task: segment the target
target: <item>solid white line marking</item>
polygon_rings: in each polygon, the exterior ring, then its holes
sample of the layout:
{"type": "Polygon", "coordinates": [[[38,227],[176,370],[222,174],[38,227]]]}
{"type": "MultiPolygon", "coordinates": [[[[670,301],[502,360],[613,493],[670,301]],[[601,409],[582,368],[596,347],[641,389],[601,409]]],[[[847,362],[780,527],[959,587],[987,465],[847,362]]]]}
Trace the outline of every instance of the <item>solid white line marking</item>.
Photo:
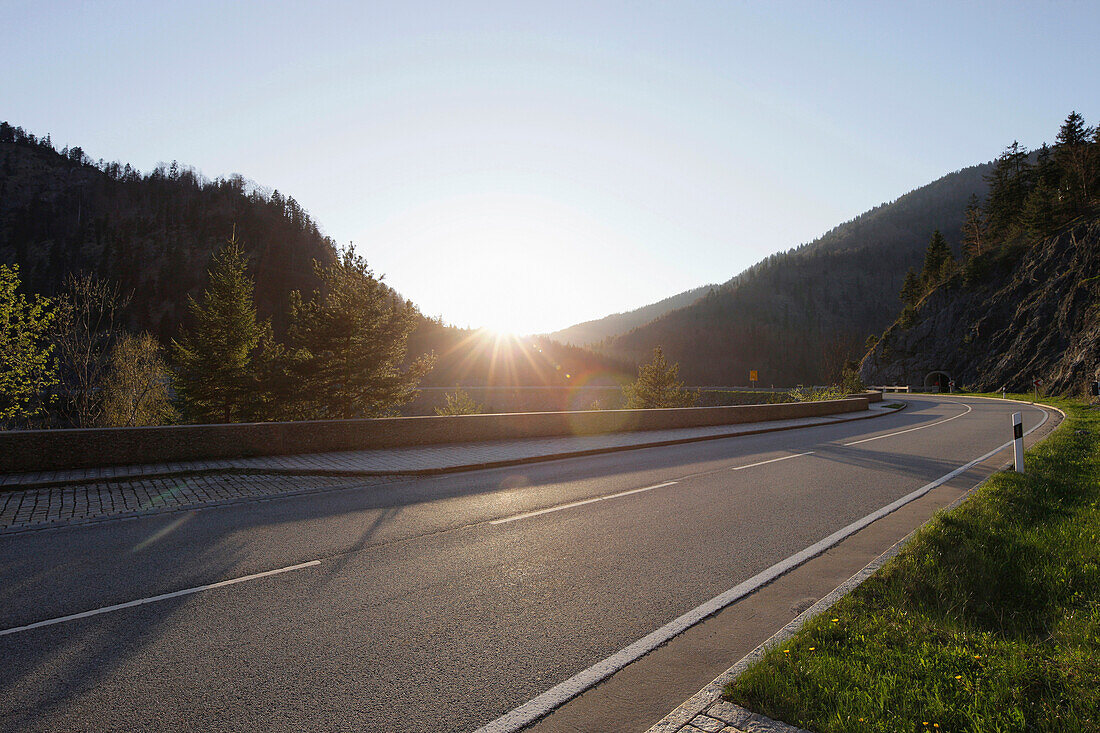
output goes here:
{"type": "Polygon", "coordinates": [[[732,468],[729,470],[737,471],[776,462],[813,454],[815,451],[808,451],[802,453],[794,454],[772,459],[762,461],[732,468]]]}
{"type": "Polygon", "coordinates": [[[850,446],[898,435],[935,426],[957,419],[967,414],[972,411],[972,407],[961,403],[954,404],[963,404],[967,411],[953,417],[926,425],[864,439],[842,444],[845,446],[850,446]]]}
{"type": "MultiPolygon", "coordinates": [[[[1012,445],[1010,441],[847,526],[695,608],[602,661],[577,674],[502,716],[478,729],[475,733],[514,733],[681,633],[692,626],[833,546],[877,520],[926,494],[930,491],[1012,445]]],[[[1024,435],[1029,434],[1047,422],[1048,414],[1044,409],[1043,420],[1024,435]]]]}
{"type": "Polygon", "coordinates": [[[33,629],[75,620],[191,594],[283,573],[321,564],[319,560],[313,560],[304,563],[245,576],[196,587],[127,602],[79,613],[42,621],[18,627],[0,630],[0,636],[13,634],[33,629]]]}
{"type": "Polygon", "coordinates": [[[557,506],[500,519],[490,521],[490,524],[497,525],[502,524],[561,510],[592,503],[647,491],[672,485],[679,481],[670,481],[652,486],[625,491],[613,494],[569,503],[557,506]]]}

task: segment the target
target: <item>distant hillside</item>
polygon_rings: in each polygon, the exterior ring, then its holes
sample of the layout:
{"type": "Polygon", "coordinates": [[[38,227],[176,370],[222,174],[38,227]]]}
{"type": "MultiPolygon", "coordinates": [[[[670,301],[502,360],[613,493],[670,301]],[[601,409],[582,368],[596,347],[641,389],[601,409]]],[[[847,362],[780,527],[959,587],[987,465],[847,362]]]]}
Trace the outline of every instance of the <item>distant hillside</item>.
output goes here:
{"type": "Polygon", "coordinates": [[[983,177],[992,169],[988,163],[960,170],[846,222],[805,246],[768,257],[689,306],[668,312],[654,321],[613,339],[601,350],[622,360],[642,360],[658,344],[681,366],[681,375],[690,385],[746,385],[749,370],[758,370],[762,384],[820,383],[835,376],[846,360],[860,358],[868,335],[880,333],[895,317],[901,305],[897,295],[908,268],[918,265],[934,229],[940,229],[957,250],[964,209],[971,194],[984,195],[988,186],[983,177]]]}
{"type": "Polygon", "coordinates": [[[589,386],[615,386],[636,375],[636,365],[578,347],[563,345],[545,336],[521,338],[496,334],[488,331],[459,329],[426,319],[411,336],[409,342],[409,354],[432,352],[436,355],[435,366],[423,382],[423,386],[550,386],[554,387],[589,386]]]}
{"type": "Polygon", "coordinates": [[[705,285],[631,311],[613,314],[602,318],[585,322],[551,333],[549,337],[562,343],[580,346],[597,344],[643,325],[671,311],[690,305],[719,285],[705,285]]]}
{"type": "MultiPolygon", "coordinates": [[[[88,273],[119,284],[124,293],[133,293],[123,320],[129,331],[150,331],[166,344],[187,320],[187,296],[197,296],[205,285],[211,254],[224,245],[234,228],[248,257],[259,314],[272,318],[277,335],[285,329],[289,294],[296,289],[308,294],[319,285],[312,263],[331,263],[338,249],[293,197],[263,192],[240,176],[211,180],[174,162],[145,175],[125,164],[91,161],[80,148],[56,150],[47,136],[41,139],[7,123],[0,123],[0,263],[19,265],[25,291],[54,295],[68,273],[88,273]]],[[[436,367],[424,380],[425,386],[486,385],[565,386],[600,375],[604,383],[616,383],[616,375],[633,371],[633,365],[545,339],[499,342],[476,332],[455,328],[424,318],[408,342],[410,359],[424,352],[436,353],[436,367]]]]}

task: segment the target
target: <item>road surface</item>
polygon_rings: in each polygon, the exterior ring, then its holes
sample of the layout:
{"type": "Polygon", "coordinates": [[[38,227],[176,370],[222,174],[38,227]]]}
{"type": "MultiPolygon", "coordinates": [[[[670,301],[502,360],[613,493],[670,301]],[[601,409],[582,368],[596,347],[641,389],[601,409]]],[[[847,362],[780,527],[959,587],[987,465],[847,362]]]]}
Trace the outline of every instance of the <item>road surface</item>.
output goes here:
{"type": "MultiPolygon", "coordinates": [[[[1046,419],[1044,410],[1015,403],[905,394],[909,408],[879,419],[581,458],[96,524],[0,536],[0,727],[6,730],[474,730],[498,718],[768,568],[1010,440],[1010,412],[1022,410],[1026,429],[1046,419]]],[[[790,620],[790,614],[775,618],[775,630],[790,620]]],[[[683,700],[670,697],[665,712],[683,700]]]]}

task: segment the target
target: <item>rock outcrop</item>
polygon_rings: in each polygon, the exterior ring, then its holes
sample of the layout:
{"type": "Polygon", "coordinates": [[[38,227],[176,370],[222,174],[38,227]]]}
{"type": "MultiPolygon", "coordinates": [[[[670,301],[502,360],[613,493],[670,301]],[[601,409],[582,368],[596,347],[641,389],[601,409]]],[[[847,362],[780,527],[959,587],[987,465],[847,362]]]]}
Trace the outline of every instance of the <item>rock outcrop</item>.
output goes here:
{"type": "Polygon", "coordinates": [[[908,384],[917,387],[936,387],[950,379],[966,390],[993,391],[1005,386],[1011,391],[1031,390],[1033,381],[1039,378],[1046,393],[1081,393],[1100,371],[1100,219],[1081,221],[1027,249],[1020,247],[987,256],[963,269],[923,298],[910,316],[903,315],[864,358],[859,374],[867,384],[908,384]]]}

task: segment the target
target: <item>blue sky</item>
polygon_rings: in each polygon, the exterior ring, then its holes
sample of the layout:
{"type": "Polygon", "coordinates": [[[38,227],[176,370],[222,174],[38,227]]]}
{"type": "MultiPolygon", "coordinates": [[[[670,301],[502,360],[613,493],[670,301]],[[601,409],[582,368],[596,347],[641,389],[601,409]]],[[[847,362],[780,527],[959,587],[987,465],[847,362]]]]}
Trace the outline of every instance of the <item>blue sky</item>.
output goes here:
{"type": "Polygon", "coordinates": [[[129,162],[144,170],[175,159],[212,177],[236,173],[296,198],[340,244],[353,241],[377,272],[429,314],[457,324],[539,332],[646,304],[703,283],[723,281],[765,256],[811,240],[846,219],[958,168],[991,159],[1016,138],[1031,147],[1053,138],[1062,119],[1075,108],[1092,124],[1100,114],[1100,83],[1095,46],[1100,10],[1091,3],[543,3],[0,2],[5,31],[0,50],[0,117],[63,145],[81,145],[91,157],[129,162]]]}

